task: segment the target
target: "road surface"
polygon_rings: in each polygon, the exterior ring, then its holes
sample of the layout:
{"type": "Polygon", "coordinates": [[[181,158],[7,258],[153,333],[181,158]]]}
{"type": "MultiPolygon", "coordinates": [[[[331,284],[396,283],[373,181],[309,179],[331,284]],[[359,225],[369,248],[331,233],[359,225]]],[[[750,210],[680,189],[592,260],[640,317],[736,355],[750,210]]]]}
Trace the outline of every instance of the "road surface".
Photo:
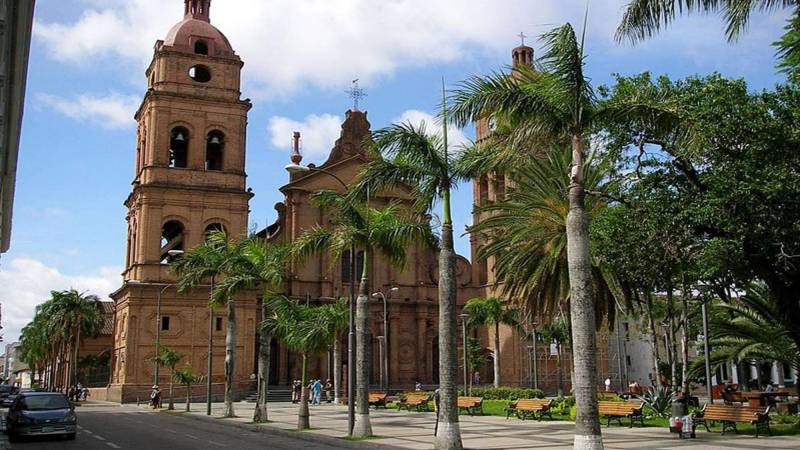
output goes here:
{"type": "Polygon", "coordinates": [[[75,441],[68,441],[61,439],[30,439],[23,442],[12,444],[12,450],[102,450],[121,449],[144,450],[220,450],[224,449],[239,450],[299,450],[320,450],[333,448],[329,445],[313,443],[308,441],[281,436],[266,432],[247,431],[234,426],[152,412],[133,407],[92,407],[77,407],[78,425],[78,433],[75,441]]]}

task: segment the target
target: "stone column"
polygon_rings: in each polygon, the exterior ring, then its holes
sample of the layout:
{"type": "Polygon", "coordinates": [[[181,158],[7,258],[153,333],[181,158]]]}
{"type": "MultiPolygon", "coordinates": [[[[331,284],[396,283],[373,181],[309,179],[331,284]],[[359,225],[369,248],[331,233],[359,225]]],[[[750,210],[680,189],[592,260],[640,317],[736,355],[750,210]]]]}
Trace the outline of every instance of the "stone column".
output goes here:
{"type": "Polygon", "coordinates": [[[785,381],[783,375],[783,364],[776,361],[777,362],[773,362],[772,369],[772,381],[778,385],[781,388],[785,387],[785,381]]]}
{"type": "Polygon", "coordinates": [[[730,369],[730,378],[732,383],[735,384],[739,384],[738,368],[736,363],[734,361],[730,361],[728,364],[730,369]]]}

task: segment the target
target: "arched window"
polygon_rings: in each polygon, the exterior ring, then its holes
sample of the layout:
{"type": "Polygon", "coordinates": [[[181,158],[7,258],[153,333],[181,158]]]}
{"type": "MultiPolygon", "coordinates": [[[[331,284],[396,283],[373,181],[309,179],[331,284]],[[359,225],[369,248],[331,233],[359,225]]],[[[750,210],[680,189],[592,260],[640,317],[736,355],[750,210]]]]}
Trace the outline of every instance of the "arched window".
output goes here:
{"type": "Polygon", "coordinates": [[[208,44],[204,41],[197,41],[195,44],[195,48],[194,50],[195,54],[204,55],[208,55],[209,53],[209,49],[208,44]]]}
{"type": "Polygon", "coordinates": [[[184,226],[179,222],[175,220],[167,221],[162,227],[161,240],[161,264],[168,264],[173,261],[174,256],[169,255],[171,251],[184,251],[184,226]]]}
{"type": "Polygon", "coordinates": [[[186,168],[188,161],[189,131],[182,127],[176,127],[171,131],[169,155],[169,167],[178,168],[186,168]]]}
{"type": "Polygon", "coordinates": [[[223,170],[224,134],[218,131],[211,131],[207,137],[206,150],[206,161],[205,166],[206,170],[215,171],[219,171],[223,170]]]}
{"type": "Polygon", "coordinates": [[[217,232],[221,232],[226,233],[227,231],[222,223],[213,223],[211,224],[210,224],[206,227],[204,233],[205,239],[207,242],[212,233],[217,232]]]}

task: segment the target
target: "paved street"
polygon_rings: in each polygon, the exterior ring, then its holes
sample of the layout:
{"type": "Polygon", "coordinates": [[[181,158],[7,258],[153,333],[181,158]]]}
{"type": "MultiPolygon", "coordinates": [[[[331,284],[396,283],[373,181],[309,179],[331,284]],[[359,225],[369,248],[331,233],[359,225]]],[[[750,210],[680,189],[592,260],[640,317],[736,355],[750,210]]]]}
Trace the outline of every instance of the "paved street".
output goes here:
{"type": "Polygon", "coordinates": [[[79,432],[76,441],[67,441],[60,439],[40,439],[11,444],[14,450],[98,450],[121,449],[148,450],[164,449],[175,450],[207,450],[233,449],[240,450],[258,449],[295,450],[301,446],[304,450],[319,450],[333,448],[327,444],[317,444],[297,439],[275,435],[267,432],[250,432],[228,425],[188,419],[167,414],[158,414],[131,406],[121,407],[78,407],[79,432]]]}

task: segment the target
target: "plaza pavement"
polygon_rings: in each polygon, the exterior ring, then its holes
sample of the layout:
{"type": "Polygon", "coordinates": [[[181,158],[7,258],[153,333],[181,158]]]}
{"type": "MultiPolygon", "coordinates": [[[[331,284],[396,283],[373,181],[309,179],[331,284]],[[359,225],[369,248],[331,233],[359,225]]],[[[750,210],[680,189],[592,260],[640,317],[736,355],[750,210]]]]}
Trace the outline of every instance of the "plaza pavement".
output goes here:
{"type": "MultiPolygon", "coordinates": [[[[513,418],[508,420],[494,416],[466,416],[462,415],[460,419],[463,443],[466,449],[572,449],[573,426],[571,422],[523,421],[513,418]]],[[[613,425],[609,428],[603,427],[605,449],[691,449],[695,450],[772,449],[800,449],[800,437],[778,436],[756,438],[752,436],[714,433],[698,431],[698,439],[680,440],[666,429],[656,428],[628,428],[613,425]]],[[[372,410],[370,414],[374,434],[380,438],[364,442],[352,443],[354,448],[432,449],[435,417],[434,413],[421,413],[391,410],[372,410]]],[[[222,403],[214,403],[212,409],[212,419],[205,415],[205,404],[193,403],[192,412],[181,416],[201,420],[212,420],[242,427],[265,427],[264,432],[273,429],[294,431],[296,427],[298,406],[288,403],[275,403],[269,405],[269,424],[253,425],[251,421],[254,404],[241,402],[235,404],[236,419],[218,420],[223,411],[222,403]]],[[[329,438],[340,438],[346,435],[347,423],[347,407],[324,404],[310,407],[312,430],[303,432],[303,438],[313,442],[315,437],[331,442],[329,438]]],[[[176,410],[181,411],[184,405],[176,403],[176,410]]]]}

